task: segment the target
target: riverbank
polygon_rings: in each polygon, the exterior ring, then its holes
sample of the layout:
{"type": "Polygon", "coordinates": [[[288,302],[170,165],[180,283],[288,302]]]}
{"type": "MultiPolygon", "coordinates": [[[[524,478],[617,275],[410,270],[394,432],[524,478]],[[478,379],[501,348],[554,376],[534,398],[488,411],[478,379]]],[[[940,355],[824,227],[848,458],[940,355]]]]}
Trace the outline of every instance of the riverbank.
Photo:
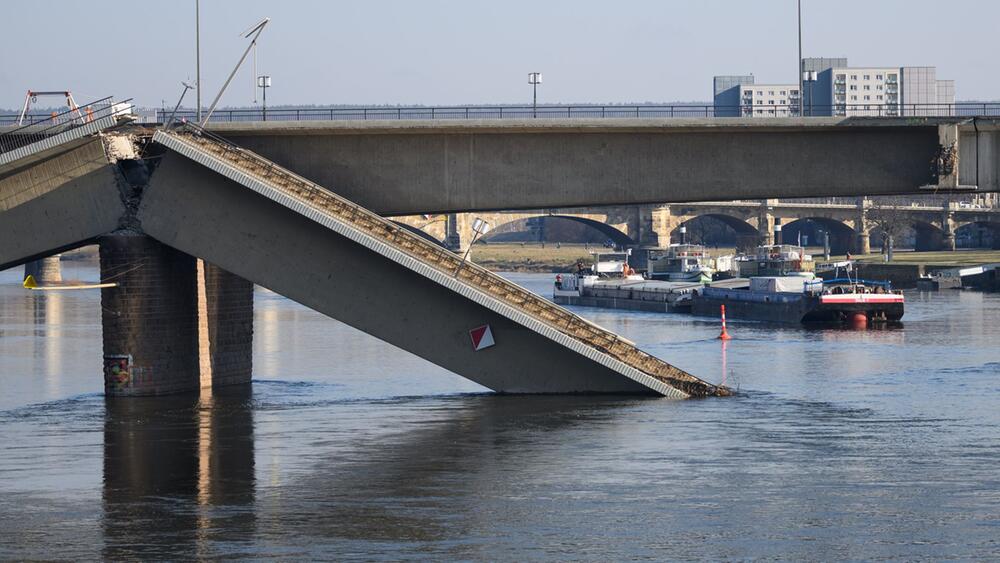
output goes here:
{"type": "Polygon", "coordinates": [[[592,262],[591,251],[611,252],[601,247],[576,244],[547,244],[543,247],[539,244],[499,244],[475,245],[471,254],[473,260],[478,264],[492,271],[515,272],[554,273],[573,271],[578,261],[588,265],[592,262]]]}
{"type": "MultiPolygon", "coordinates": [[[[575,244],[547,244],[543,247],[538,244],[504,244],[474,245],[471,255],[476,263],[495,271],[532,272],[544,272],[551,273],[572,271],[578,260],[588,264],[592,261],[591,252],[611,252],[605,248],[575,244]]],[[[974,249],[960,249],[956,251],[919,252],[904,250],[895,251],[893,262],[884,262],[882,255],[875,253],[851,257],[863,266],[921,266],[928,271],[965,266],[970,266],[1000,262],[1000,250],[974,249]]],[[[736,253],[734,248],[707,249],[710,255],[715,256],[736,253]]],[[[808,248],[807,252],[812,253],[818,264],[823,263],[821,248],[808,248]]],[[[846,255],[832,255],[830,262],[845,261],[846,255]]]]}
{"type": "MultiPolygon", "coordinates": [[[[931,252],[895,251],[892,262],[886,262],[881,254],[868,254],[851,258],[857,261],[856,274],[865,279],[890,281],[897,289],[911,289],[917,287],[917,282],[921,277],[930,275],[937,271],[961,267],[996,263],[1000,263],[1000,250],[972,249],[962,249],[954,251],[937,251],[931,252]]],[[[831,257],[831,261],[844,260],[844,256],[831,257]]]]}

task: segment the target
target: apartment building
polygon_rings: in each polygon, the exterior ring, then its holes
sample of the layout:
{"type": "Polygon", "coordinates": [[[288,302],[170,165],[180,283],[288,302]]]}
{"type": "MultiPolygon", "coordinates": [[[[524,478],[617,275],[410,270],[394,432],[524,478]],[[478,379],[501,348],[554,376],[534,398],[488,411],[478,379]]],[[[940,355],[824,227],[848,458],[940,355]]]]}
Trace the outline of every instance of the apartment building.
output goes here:
{"type": "MultiPolygon", "coordinates": [[[[905,116],[954,115],[955,85],[953,80],[937,80],[936,67],[855,67],[849,66],[846,58],[803,58],[802,63],[803,73],[802,112],[803,116],[837,116],[844,117],[867,116],[905,116]]],[[[746,117],[774,117],[798,115],[799,92],[797,84],[754,85],[753,75],[743,76],[716,76],[714,82],[716,115],[738,115],[746,117]]]]}
{"type": "Polygon", "coordinates": [[[785,117],[798,115],[799,95],[799,88],[797,84],[756,84],[754,75],[727,75],[714,77],[713,83],[714,91],[714,114],[718,117],[748,117],[752,116],[765,117],[785,117]]]}
{"type": "Polygon", "coordinates": [[[797,116],[799,107],[799,88],[797,84],[745,84],[740,86],[739,104],[740,108],[740,115],[744,117],[782,117],[797,116]]]}

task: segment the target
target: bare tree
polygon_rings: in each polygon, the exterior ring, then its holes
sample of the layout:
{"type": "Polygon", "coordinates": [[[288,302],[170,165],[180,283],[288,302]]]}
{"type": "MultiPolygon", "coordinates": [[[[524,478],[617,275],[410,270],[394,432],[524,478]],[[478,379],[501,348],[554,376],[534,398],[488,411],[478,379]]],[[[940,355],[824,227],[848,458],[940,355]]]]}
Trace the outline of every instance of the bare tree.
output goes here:
{"type": "Polygon", "coordinates": [[[872,201],[865,211],[865,218],[867,222],[874,226],[874,230],[880,233],[883,239],[883,253],[888,261],[892,261],[893,257],[895,240],[899,237],[909,228],[911,221],[909,216],[905,211],[893,208],[893,205],[881,202],[872,201]]]}

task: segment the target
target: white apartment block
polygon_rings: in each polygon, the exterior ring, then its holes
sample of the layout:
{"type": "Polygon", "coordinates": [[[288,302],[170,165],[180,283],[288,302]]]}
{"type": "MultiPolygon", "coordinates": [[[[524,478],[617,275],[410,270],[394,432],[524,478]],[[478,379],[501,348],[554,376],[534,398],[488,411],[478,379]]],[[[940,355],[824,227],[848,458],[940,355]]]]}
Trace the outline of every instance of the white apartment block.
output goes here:
{"type": "MultiPolygon", "coordinates": [[[[875,117],[954,115],[955,89],[954,80],[937,80],[936,67],[850,67],[846,58],[804,58],[802,62],[803,75],[802,114],[806,116],[875,117]]],[[[754,84],[754,75],[718,76],[713,80],[715,116],[774,117],[799,116],[799,86],[795,84],[754,84]]]]}
{"type": "Polygon", "coordinates": [[[832,116],[900,116],[900,69],[896,67],[840,67],[831,69],[832,81],[832,116]]]}
{"type": "Polygon", "coordinates": [[[799,88],[797,84],[742,84],[740,88],[739,102],[742,116],[747,117],[782,117],[797,116],[799,108],[799,88]]]}

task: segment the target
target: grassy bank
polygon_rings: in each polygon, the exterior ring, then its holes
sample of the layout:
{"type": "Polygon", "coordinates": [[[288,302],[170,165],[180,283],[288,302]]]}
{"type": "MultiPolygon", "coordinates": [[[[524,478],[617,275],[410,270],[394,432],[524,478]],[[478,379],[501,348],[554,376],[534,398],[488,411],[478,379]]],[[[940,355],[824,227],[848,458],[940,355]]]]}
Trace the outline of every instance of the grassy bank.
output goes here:
{"type": "MultiPolygon", "coordinates": [[[[585,245],[571,244],[563,244],[558,247],[554,244],[546,244],[544,248],[538,244],[527,244],[523,246],[517,243],[501,244],[475,245],[472,251],[472,258],[476,263],[494,271],[535,272],[570,272],[578,261],[588,264],[592,261],[589,250],[585,245]]],[[[596,247],[589,247],[594,251],[603,250],[596,247]]]]}
{"type": "MultiPolygon", "coordinates": [[[[522,245],[517,243],[477,245],[472,249],[472,257],[476,263],[495,271],[548,272],[569,272],[579,260],[589,265],[592,260],[590,251],[608,252],[605,248],[575,244],[563,244],[558,247],[554,244],[547,244],[543,247],[537,243],[522,245]]],[[[917,252],[904,250],[895,251],[893,264],[906,265],[924,265],[942,267],[950,267],[996,263],[1000,263],[1000,250],[964,249],[956,251],[917,252]]],[[[864,263],[883,263],[882,254],[872,253],[851,258],[864,263]]],[[[736,253],[733,248],[708,248],[709,255],[716,256],[736,253]]],[[[823,262],[821,248],[807,248],[818,262],[823,262]]],[[[831,256],[831,261],[845,260],[845,255],[831,256]]]]}

